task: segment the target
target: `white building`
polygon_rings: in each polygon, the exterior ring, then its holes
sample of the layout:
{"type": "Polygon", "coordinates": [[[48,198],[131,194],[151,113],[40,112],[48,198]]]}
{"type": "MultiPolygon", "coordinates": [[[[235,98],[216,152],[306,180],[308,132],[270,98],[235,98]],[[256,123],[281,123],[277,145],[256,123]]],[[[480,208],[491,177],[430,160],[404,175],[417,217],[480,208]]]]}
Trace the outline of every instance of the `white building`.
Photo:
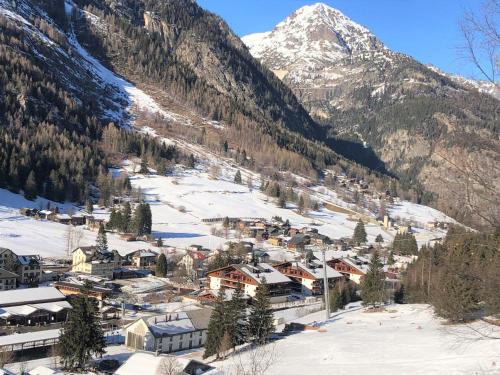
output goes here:
{"type": "Polygon", "coordinates": [[[168,353],[195,348],[201,347],[205,344],[207,337],[208,324],[212,310],[205,307],[205,309],[194,310],[183,312],[168,313],[163,315],[143,318],[139,319],[125,327],[125,345],[131,348],[141,350],[168,353]]]}

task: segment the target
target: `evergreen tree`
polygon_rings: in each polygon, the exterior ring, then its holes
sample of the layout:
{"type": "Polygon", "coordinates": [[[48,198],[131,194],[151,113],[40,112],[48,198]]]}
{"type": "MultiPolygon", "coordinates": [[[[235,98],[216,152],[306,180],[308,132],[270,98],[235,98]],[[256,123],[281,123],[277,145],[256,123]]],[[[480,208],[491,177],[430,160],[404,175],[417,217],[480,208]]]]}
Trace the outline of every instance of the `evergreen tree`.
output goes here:
{"type": "Polygon", "coordinates": [[[60,337],[60,343],[62,362],[65,368],[71,369],[82,368],[86,365],[93,355],[101,355],[105,353],[105,340],[98,316],[98,309],[96,300],[87,296],[76,296],[72,301],[72,308],[69,312],[68,320],[60,337]]]}
{"type": "Polygon", "coordinates": [[[270,308],[270,301],[267,283],[264,276],[259,286],[258,286],[255,298],[250,312],[249,323],[249,335],[256,343],[261,344],[265,343],[268,337],[274,331],[273,314],[270,308]]]}
{"type": "Polygon", "coordinates": [[[128,201],[124,203],[123,216],[120,230],[125,233],[130,231],[131,223],[132,211],[130,203],[128,201]]]}
{"type": "Polygon", "coordinates": [[[86,210],[88,214],[92,214],[93,212],[93,204],[91,199],[89,199],[91,198],[87,199],[86,204],[86,210]]]}
{"type": "Polygon", "coordinates": [[[141,161],[139,173],[144,174],[148,174],[149,172],[148,164],[146,160],[145,159],[141,159],[141,161]]]}
{"type": "Polygon", "coordinates": [[[384,292],[384,275],[383,268],[378,251],[375,251],[372,256],[369,266],[368,270],[364,276],[361,285],[361,296],[364,305],[370,305],[374,306],[385,301],[384,292]]]}
{"type": "Polygon", "coordinates": [[[388,265],[393,265],[395,263],[394,254],[392,250],[391,250],[388,257],[387,262],[388,265]]]}
{"type": "Polygon", "coordinates": [[[167,276],[168,268],[167,260],[165,254],[162,253],[158,258],[158,260],[156,266],[155,275],[158,277],[165,277],[167,276]]]}
{"type": "Polygon", "coordinates": [[[437,314],[451,322],[463,322],[471,319],[471,314],[478,309],[478,297],[474,288],[474,283],[469,274],[461,272],[458,269],[448,268],[442,277],[441,288],[437,294],[438,298],[435,298],[433,303],[437,314]]]}
{"type": "Polygon", "coordinates": [[[404,255],[418,255],[418,247],[416,239],[414,235],[410,233],[405,233],[401,234],[397,233],[395,237],[393,243],[393,250],[397,253],[404,255]]]}
{"type": "Polygon", "coordinates": [[[239,282],[233,294],[227,310],[228,310],[227,319],[227,331],[230,335],[232,348],[245,342],[247,338],[248,328],[248,324],[246,310],[246,302],[243,296],[243,290],[241,285],[239,282]]]}
{"type": "Polygon", "coordinates": [[[384,240],[381,234],[378,234],[376,237],[375,242],[378,243],[383,243],[384,241],[384,240]]]}
{"type": "Polygon", "coordinates": [[[356,243],[365,243],[367,240],[367,235],[365,229],[364,224],[361,219],[359,219],[354,231],[353,237],[353,241],[356,243]]]}
{"type": "Polygon", "coordinates": [[[340,309],[343,308],[343,304],[342,293],[339,289],[340,288],[336,287],[332,289],[331,288],[329,297],[330,299],[330,310],[331,312],[335,312],[340,309]]]}
{"type": "Polygon", "coordinates": [[[208,327],[207,338],[205,345],[205,350],[203,356],[205,358],[215,355],[217,355],[217,360],[220,356],[221,346],[223,337],[226,332],[226,305],[224,301],[225,294],[223,288],[221,288],[215,301],[214,308],[211,315],[208,327]]]}
{"type": "Polygon", "coordinates": [[[240,170],[237,170],[237,171],[234,178],[234,182],[237,184],[241,184],[242,182],[242,178],[240,170]]]}
{"type": "Polygon", "coordinates": [[[282,208],[286,208],[286,199],[284,194],[281,194],[278,199],[278,207],[282,208]]]}
{"type": "Polygon", "coordinates": [[[134,227],[136,235],[140,236],[144,235],[151,234],[152,226],[152,217],[150,208],[149,204],[145,203],[140,203],[135,210],[134,215],[134,227]]]}
{"type": "Polygon", "coordinates": [[[98,232],[96,240],[96,246],[101,250],[99,251],[105,252],[108,250],[107,237],[105,229],[103,223],[100,223],[98,232]]]}
{"type": "Polygon", "coordinates": [[[35,175],[33,171],[32,170],[29,174],[25,184],[24,190],[24,194],[27,199],[32,200],[36,198],[37,196],[38,191],[37,186],[35,175]]]}

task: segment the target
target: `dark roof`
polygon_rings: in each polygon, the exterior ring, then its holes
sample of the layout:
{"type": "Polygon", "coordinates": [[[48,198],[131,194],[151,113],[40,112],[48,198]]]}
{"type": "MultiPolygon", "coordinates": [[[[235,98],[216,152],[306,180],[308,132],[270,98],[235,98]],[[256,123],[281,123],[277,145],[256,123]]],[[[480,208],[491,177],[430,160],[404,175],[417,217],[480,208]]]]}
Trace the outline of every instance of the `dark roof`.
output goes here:
{"type": "Polygon", "coordinates": [[[186,366],[183,370],[183,373],[190,375],[199,375],[211,370],[215,368],[206,364],[196,360],[192,359],[186,366]]]}
{"type": "Polygon", "coordinates": [[[192,323],[196,330],[203,330],[208,329],[208,325],[210,320],[210,317],[212,313],[212,309],[206,308],[202,308],[204,309],[186,311],[186,315],[188,316],[192,323]]]}
{"type": "Polygon", "coordinates": [[[18,275],[14,273],[9,271],[2,268],[0,268],[0,278],[14,278],[18,277],[18,275]]]}

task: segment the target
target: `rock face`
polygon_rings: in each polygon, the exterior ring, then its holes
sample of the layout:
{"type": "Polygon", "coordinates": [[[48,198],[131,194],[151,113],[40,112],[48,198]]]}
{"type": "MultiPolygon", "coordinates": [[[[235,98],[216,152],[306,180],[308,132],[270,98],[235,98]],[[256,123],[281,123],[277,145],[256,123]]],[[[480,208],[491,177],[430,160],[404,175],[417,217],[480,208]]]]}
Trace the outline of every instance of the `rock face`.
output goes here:
{"type": "MultiPolygon", "coordinates": [[[[335,9],[320,3],[299,9],[269,32],[249,35],[243,38],[251,53],[270,69],[291,88],[311,115],[325,126],[328,135],[356,141],[371,147],[389,170],[396,174],[406,186],[414,188],[419,199],[429,202],[455,216],[472,216],[471,225],[485,226],[496,225],[499,221],[499,212],[488,214],[488,218],[483,218],[482,212],[490,207],[492,198],[498,208],[500,183],[499,153],[500,103],[496,96],[498,88],[442,73],[436,69],[422,64],[410,57],[390,50],[367,29],[357,24],[335,9]],[[481,182],[474,183],[476,188],[484,191],[465,198],[462,193],[471,183],[467,174],[483,169],[478,164],[480,159],[493,167],[480,176],[481,182]],[[438,183],[446,176],[446,184],[438,183]]],[[[341,151],[347,156],[361,162],[355,150],[347,148],[341,151]]]]}

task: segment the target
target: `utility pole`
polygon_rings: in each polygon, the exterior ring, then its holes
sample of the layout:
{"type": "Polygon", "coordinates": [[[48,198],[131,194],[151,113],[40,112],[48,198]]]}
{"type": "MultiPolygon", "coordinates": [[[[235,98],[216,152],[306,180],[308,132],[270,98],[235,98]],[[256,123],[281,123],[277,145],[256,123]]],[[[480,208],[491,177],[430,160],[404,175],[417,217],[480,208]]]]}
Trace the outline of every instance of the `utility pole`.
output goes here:
{"type": "Polygon", "coordinates": [[[323,244],[321,251],[322,251],[324,280],[324,296],[326,312],[326,320],[329,320],[330,316],[330,311],[329,294],[328,279],[327,272],[326,257],[325,253],[327,248],[323,244]]]}

